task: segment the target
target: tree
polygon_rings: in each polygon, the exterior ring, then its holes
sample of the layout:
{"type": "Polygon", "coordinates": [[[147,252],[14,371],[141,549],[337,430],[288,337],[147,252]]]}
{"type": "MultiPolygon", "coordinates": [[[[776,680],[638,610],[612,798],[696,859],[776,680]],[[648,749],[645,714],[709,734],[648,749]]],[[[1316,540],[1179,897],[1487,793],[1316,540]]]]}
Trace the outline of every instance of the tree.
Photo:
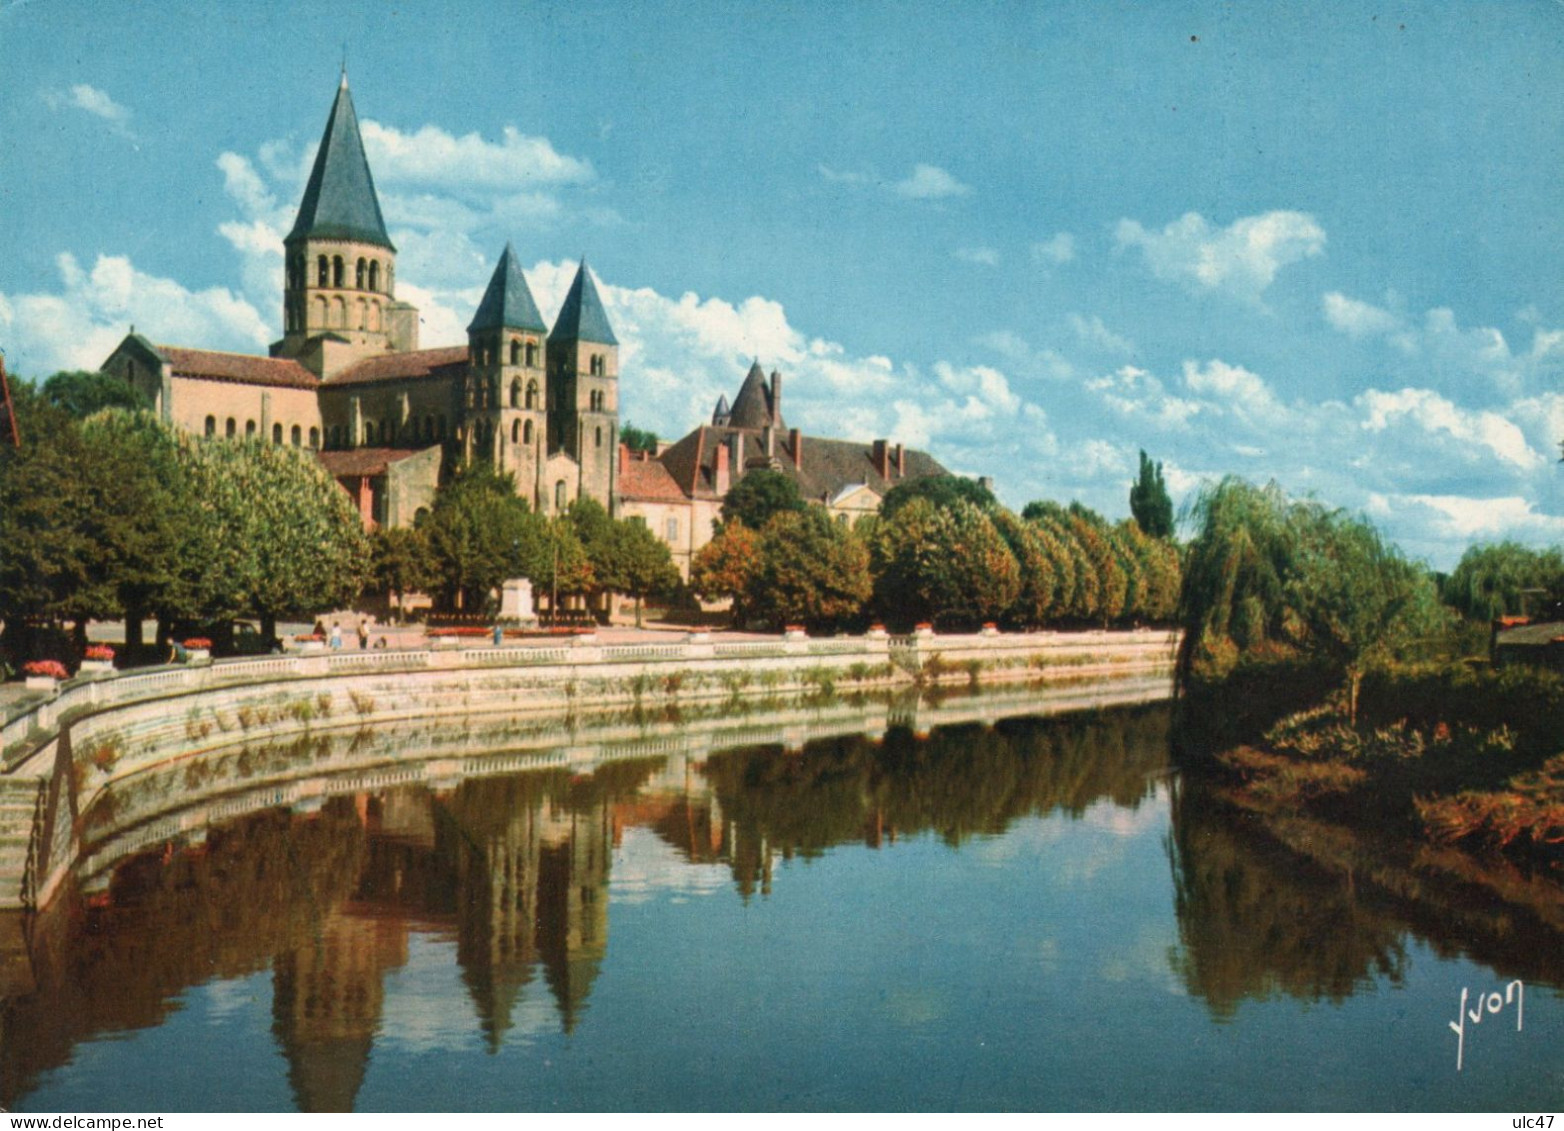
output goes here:
{"type": "Polygon", "coordinates": [[[888,491],[881,503],[880,514],[887,519],[892,518],[904,506],[915,499],[925,499],[940,508],[947,508],[959,502],[965,502],[988,511],[998,506],[997,500],[989,489],[977,480],[953,475],[924,476],[900,483],[888,491]]]}
{"type": "Polygon", "coordinates": [[[552,552],[546,521],[530,512],[524,502],[516,496],[512,478],[481,464],[463,468],[437,492],[433,505],[421,529],[427,540],[433,568],[439,580],[441,605],[446,609],[481,610],[492,592],[508,578],[526,576],[540,584],[545,574],[552,581],[552,552]]]}
{"type": "Polygon", "coordinates": [[[400,613],[407,593],[429,590],[438,583],[439,576],[433,566],[426,530],[403,527],[390,527],[376,530],[370,537],[372,585],[390,597],[400,613]]]}
{"type": "Polygon", "coordinates": [[[1564,599],[1564,554],[1556,547],[1541,552],[1511,541],[1470,546],[1441,587],[1441,598],[1465,618],[1487,622],[1502,616],[1536,612],[1564,599]]]}
{"type": "Polygon", "coordinates": [[[123,379],[103,371],[58,371],[45,380],[42,389],[44,399],[77,419],[83,419],[101,410],[113,408],[134,411],[150,410],[153,406],[146,397],[123,379]]]}
{"type": "Polygon", "coordinates": [[[185,548],[183,565],[191,610],[203,619],[224,621],[244,615],[260,619],[263,637],[274,637],[277,618],[310,617],[353,601],[368,576],[369,548],[360,517],[348,496],[307,451],[254,439],[210,440],[183,437],[183,453],[191,485],[187,523],[192,536],[185,548]]]}
{"type": "Polygon", "coordinates": [[[642,621],[642,603],[645,596],[677,590],[680,578],[667,545],[656,538],[644,523],[633,521],[615,522],[613,552],[616,581],[615,588],[634,597],[636,601],[636,625],[640,628],[642,621]]]}
{"type": "Polygon", "coordinates": [[[806,506],[795,481],[783,472],[767,468],[757,468],[746,473],[728,492],[723,501],[722,514],[724,522],[739,521],[753,530],[762,530],[773,515],[785,512],[802,512],[806,506]]]}
{"type": "Polygon", "coordinates": [[[639,429],[627,420],[621,427],[619,435],[620,442],[625,444],[633,451],[646,452],[656,455],[659,443],[659,439],[656,433],[648,430],[639,429]]]}
{"type": "Polygon", "coordinates": [[[740,521],[726,523],[722,530],[695,555],[690,572],[691,589],[703,600],[712,601],[727,599],[732,602],[732,614],[735,625],[744,624],[748,613],[746,605],[751,588],[756,582],[761,571],[760,534],[740,521]]]}
{"type": "Polygon", "coordinates": [[[1153,464],[1145,451],[1141,449],[1139,479],[1130,489],[1129,504],[1135,521],[1143,532],[1154,538],[1171,538],[1174,532],[1173,506],[1164,482],[1161,462],[1153,464]]]}
{"type": "Polygon", "coordinates": [[[887,619],[905,624],[925,621],[968,628],[999,617],[1013,605],[1021,589],[1020,571],[1015,556],[984,510],[961,499],[941,508],[927,498],[916,498],[879,526],[873,553],[875,606],[887,619]]]}
{"type": "Polygon", "coordinates": [[[1004,614],[1007,623],[1019,627],[1037,627],[1047,623],[1054,611],[1058,582],[1054,561],[1039,527],[1023,520],[1004,508],[997,508],[990,517],[995,529],[1005,541],[1016,561],[1019,571],[1019,583],[1016,597],[1004,614]]]}
{"type": "Polygon", "coordinates": [[[761,620],[778,627],[793,623],[821,629],[833,629],[860,616],[871,591],[868,551],[861,541],[834,521],[822,508],[811,508],[805,511],[784,511],[774,516],[761,533],[761,566],[747,594],[746,606],[761,620]]]}
{"type": "Polygon", "coordinates": [[[1043,500],[1028,503],[1022,513],[1023,519],[1038,525],[1048,534],[1061,553],[1068,558],[1068,567],[1061,567],[1061,576],[1068,578],[1069,584],[1055,615],[1082,621],[1097,618],[1101,607],[1102,580],[1099,575],[1096,563],[1083,546],[1070,512],[1056,502],[1043,500]]]}

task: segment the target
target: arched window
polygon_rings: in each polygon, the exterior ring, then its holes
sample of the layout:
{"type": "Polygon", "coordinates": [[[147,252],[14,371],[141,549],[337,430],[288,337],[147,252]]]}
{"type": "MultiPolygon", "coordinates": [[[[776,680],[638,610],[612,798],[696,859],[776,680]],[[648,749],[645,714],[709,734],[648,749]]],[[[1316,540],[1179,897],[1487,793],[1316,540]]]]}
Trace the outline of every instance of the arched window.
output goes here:
{"type": "Polygon", "coordinates": [[[328,300],[323,296],[319,296],[316,301],[317,319],[317,327],[323,329],[327,327],[328,323],[328,300]]]}
{"type": "Polygon", "coordinates": [[[534,368],[537,364],[537,344],[529,340],[526,344],[526,365],[534,368]]]}
{"type": "Polygon", "coordinates": [[[510,342],[510,364],[515,365],[520,364],[521,356],[521,343],[515,339],[510,342]]]}
{"type": "Polygon", "coordinates": [[[530,445],[533,439],[533,424],[531,420],[526,420],[523,426],[523,443],[530,445]]]}
{"type": "Polygon", "coordinates": [[[369,268],[369,290],[373,292],[379,292],[379,265],[378,261],[371,261],[369,268]]]}
{"type": "Polygon", "coordinates": [[[591,375],[598,376],[604,375],[604,357],[601,355],[591,355],[589,366],[589,371],[591,375]]]}
{"type": "Polygon", "coordinates": [[[298,447],[301,446],[302,436],[301,426],[295,424],[291,429],[291,433],[290,437],[292,446],[298,447]]]}
{"type": "Polygon", "coordinates": [[[344,279],[344,263],[341,256],[334,256],[332,260],[332,283],[333,287],[342,288],[344,279]]]}
{"type": "Polygon", "coordinates": [[[311,427],[309,431],[309,448],[313,450],[318,448],[320,444],[320,439],[319,428],[311,427]]]}
{"type": "Polygon", "coordinates": [[[204,432],[207,437],[212,437],[216,435],[217,426],[215,417],[210,415],[205,418],[205,428],[204,432]]]}
{"type": "Polygon", "coordinates": [[[225,433],[227,437],[232,438],[236,436],[237,432],[236,420],[232,417],[226,419],[225,433]]]}
{"type": "Polygon", "coordinates": [[[359,290],[364,290],[367,280],[367,264],[365,258],[361,257],[357,260],[355,278],[355,287],[359,290]]]}
{"type": "Polygon", "coordinates": [[[254,436],[257,430],[256,422],[252,419],[246,421],[246,427],[245,431],[246,437],[254,436]]]}
{"type": "Polygon", "coordinates": [[[513,444],[520,443],[521,429],[521,421],[513,421],[511,432],[511,441],[513,444]]]}
{"type": "Polygon", "coordinates": [[[369,330],[368,307],[367,301],[362,298],[358,300],[358,328],[362,331],[369,330]]]}
{"type": "Polygon", "coordinates": [[[556,482],[555,489],[554,507],[556,512],[563,513],[566,508],[566,492],[567,488],[565,480],[561,479],[556,482]]]}
{"type": "Polygon", "coordinates": [[[537,408],[538,389],[536,380],[534,380],[528,382],[525,397],[525,408],[530,410],[537,408]]]}
{"type": "Polygon", "coordinates": [[[324,287],[329,285],[329,263],[327,255],[322,254],[318,256],[317,286],[324,287]]]}
{"type": "Polygon", "coordinates": [[[603,430],[601,426],[596,427],[595,446],[601,449],[603,440],[603,430]]]}
{"type": "Polygon", "coordinates": [[[272,442],[279,445],[283,444],[284,432],[283,425],[280,423],[274,423],[272,431],[272,442]]]}
{"type": "Polygon", "coordinates": [[[510,391],[510,407],[514,408],[521,407],[522,401],[522,383],[519,377],[513,380],[510,391]]]}

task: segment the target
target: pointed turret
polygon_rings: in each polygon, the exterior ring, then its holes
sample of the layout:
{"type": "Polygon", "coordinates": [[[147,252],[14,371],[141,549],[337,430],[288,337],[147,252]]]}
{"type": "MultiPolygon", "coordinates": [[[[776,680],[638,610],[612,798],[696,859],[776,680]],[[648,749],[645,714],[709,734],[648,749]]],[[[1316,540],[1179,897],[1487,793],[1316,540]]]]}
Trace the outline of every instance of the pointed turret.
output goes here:
{"type": "Polygon", "coordinates": [[[584,258],[580,263],[577,274],[565,299],[550,338],[561,342],[580,341],[617,346],[617,341],[584,258]]]}
{"type": "Polygon", "coordinates": [[[369,169],[352,100],[344,72],[293,228],[286,239],[290,242],[306,238],[347,240],[395,250],[388,236],[369,169]]]}
{"type": "Polygon", "coordinates": [[[507,328],[545,332],[545,325],[511,244],[508,241],[467,332],[507,328]]]}
{"type": "Polygon", "coordinates": [[[722,393],[714,409],[711,423],[713,427],[727,427],[730,421],[731,411],[726,396],[722,393]]]}
{"type": "Polygon", "coordinates": [[[769,385],[765,373],[757,359],[746,377],[733,403],[728,423],[732,427],[758,430],[769,426],[778,429],[785,428],[780,411],[780,376],[774,375],[769,385]]]}

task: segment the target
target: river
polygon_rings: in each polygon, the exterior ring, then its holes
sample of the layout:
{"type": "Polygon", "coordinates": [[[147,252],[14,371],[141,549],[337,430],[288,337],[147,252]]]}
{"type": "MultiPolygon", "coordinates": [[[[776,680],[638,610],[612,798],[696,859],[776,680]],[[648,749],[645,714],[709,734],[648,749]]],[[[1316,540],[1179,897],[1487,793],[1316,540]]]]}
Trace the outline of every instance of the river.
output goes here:
{"type": "Polygon", "coordinates": [[[1348,854],[1310,851],[1312,830],[1264,830],[1170,767],[1170,707],[1158,704],[821,739],[611,761],[342,794],[323,790],[317,804],[259,809],[124,858],[94,881],[71,887],[41,917],[0,920],[0,1101],[12,1111],[679,1109],[1516,1110],[1552,1107],[1564,1082],[1564,962],[1557,892],[1520,877],[1516,898],[1416,863],[1382,876],[1330,864],[1348,854]],[[1464,990],[1479,1019],[1453,1031],[1464,990]]]}

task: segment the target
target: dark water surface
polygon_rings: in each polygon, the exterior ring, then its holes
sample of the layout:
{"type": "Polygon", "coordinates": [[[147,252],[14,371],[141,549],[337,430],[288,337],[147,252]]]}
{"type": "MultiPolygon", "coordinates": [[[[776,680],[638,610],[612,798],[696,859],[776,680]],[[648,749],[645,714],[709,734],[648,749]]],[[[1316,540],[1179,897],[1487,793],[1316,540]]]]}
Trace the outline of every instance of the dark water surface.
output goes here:
{"type": "Polygon", "coordinates": [[[0,940],[0,1097],[10,1110],[769,1109],[1550,1109],[1564,1093],[1564,962],[1557,894],[1517,876],[1514,900],[1416,864],[1380,875],[1332,867],[1307,828],[1277,838],[1226,812],[1168,768],[1169,709],[1144,706],[1071,716],[820,740],[791,751],[776,745],[454,781],[449,788],[390,787],[239,816],[194,843],[172,841],[119,863],[106,890],[70,893],[36,922],[6,921],[0,940]],[[1451,1028],[1464,987],[1474,1000],[1519,978],[1524,984],[1524,1030],[1512,1003],[1466,1027],[1463,1070],[1451,1028]]]}

